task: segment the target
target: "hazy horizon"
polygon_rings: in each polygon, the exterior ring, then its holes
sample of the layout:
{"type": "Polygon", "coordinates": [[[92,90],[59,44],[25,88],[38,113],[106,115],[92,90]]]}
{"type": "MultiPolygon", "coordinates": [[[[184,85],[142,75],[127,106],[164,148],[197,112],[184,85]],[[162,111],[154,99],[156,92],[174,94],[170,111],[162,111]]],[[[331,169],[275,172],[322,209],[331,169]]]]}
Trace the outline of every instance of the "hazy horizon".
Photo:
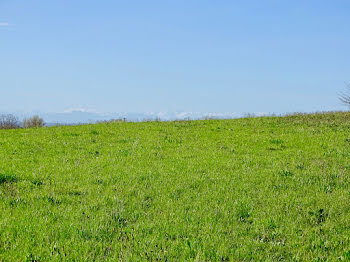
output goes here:
{"type": "MultiPolygon", "coordinates": [[[[165,111],[161,112],[111,112],[105,113],[89,111],[85,111],[78,108],[70,111],[58,112],[41,112],[37,111],[29,112],[0,112],[0,115],[5,115],[9,114],[15,116],[20,122],[26,118],[28,118],[37,115],[43,119],[45,123],[49,126],[56,124],[68,124],[91,123],[95,123],[101,121],[115,120],[119,119],[134,122],[138,122],[158,120],[163,121],[186,120],[218,119],[234,119],[248,117],[257,117],[282,116],[304,113],[310,114],[319,113],[335,112],[336,111],[325,111],[303,112],[287,112],[283,113],[267,112],[186,112],[182,111],[174,112],[169,112],[165,111]]],[[[345,112],[343,109],[336,112],[345,112]]]]}

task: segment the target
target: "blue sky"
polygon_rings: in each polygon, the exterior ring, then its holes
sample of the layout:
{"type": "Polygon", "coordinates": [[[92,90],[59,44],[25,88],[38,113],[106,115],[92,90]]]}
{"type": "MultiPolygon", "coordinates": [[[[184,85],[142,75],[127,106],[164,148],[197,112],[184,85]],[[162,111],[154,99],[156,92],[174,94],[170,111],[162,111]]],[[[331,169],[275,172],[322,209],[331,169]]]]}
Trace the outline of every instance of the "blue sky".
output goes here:
{"type": "Polygon", "coordinates": [[[28,0],[0,0],[0,112],[22,111],[61,112],[74,108],[103,112],[195,111],[200,112],[264,112],[268,113],[303,112],[346,109],[338,101],[337,94],[345,88],[344,82],[350,82],[350,1],[300,1],[261,0],[227,1],[192,0],[160,1],[128,1],[54,0],[50,1],[28,0]]]}

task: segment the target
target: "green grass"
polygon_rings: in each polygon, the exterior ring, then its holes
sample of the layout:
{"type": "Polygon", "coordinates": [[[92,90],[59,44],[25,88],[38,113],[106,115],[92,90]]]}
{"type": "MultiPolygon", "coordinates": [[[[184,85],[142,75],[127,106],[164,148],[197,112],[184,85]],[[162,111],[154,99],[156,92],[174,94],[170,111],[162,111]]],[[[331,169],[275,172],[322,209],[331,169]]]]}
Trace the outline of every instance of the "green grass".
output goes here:
{"type": "Polygon", "coordinates": [[[350,113],[329,113],[324,114],[221,120],[99,124],[80,126],[17,130],[0,130],[0,261],[83,261],[118,261],[143,261],[147,260],[182,261],[292,260],[297,261],[350,259],[350,113]]]}

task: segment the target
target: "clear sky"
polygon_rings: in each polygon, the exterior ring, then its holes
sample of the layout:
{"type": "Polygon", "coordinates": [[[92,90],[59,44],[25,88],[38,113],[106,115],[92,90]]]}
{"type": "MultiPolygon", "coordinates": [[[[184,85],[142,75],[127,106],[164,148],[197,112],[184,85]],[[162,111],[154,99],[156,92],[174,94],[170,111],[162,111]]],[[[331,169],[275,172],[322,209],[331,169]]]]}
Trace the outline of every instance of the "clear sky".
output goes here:
{"type": "Polygon", "coordinates": [[[70,108],[83,108],[100,112],[196,111],[205,112],[255,112],[278,113],[307,111],[339,110],[346,109],[339,103],[337,94],[345,88],[344,82],[350,82],[350,1],[297,0],[293,1],[252,0],[178,0],[174,1],[160,0],[119,1],[115,0],[49,0],[0,0],[0,111],[23,111],[62,112],[70,108]]]}

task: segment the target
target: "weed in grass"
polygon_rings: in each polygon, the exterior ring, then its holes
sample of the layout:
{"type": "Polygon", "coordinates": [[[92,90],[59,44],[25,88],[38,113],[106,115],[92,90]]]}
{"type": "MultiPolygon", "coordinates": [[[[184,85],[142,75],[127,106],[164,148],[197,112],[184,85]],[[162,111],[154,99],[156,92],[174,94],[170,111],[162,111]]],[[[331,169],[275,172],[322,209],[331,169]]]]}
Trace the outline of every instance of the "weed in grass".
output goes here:
{"type": "Polygon", "coordinates": [[[17,197],[13,199],[10,199],[8,202],[8,204],[12,207],[14,207],[18,205],[19,204],[27,205],[25,204],[27,204],[26,201],[18,197],[17,197]]]}
{"type": "Polygon", "coordinates": [[[279,145],[283,143],[283,140],[279,139],[273,139],[269,141],[271,142],[270,143],[279,145]]]}
{"type": "Polygon", "coordinates": [[[292,172],[288,170],[282,170],[281,172],[280,170],[280,175],[283,177],[290,177],[294,175],[293,172],[292,172]]]}
{"type": "Polygon", "coordinates": [[[346,261],[350,261],[350,250],[349,250],[345,252],[344,253],[342,257],[339,258],[341,259],[345,259],[346,261]]]}
{"type": "Polygon", "coordinates": [[[309,214],[311,218],[312,223],[318,225],[319,225],[326,221],[326,219],[328,216],[328,215],[323,208],[322,208],[315,211],[309,211],[309,214]]]}
{"type": "Polygon", "coordinates": [[[57,198],[52,196],[47,196],[49,197],[45,197],[45,200],[49,203],[53,205],[60,205],[62,202],[58,199],[57,198]]]}
{"type": "Polygon", "coordinates": [[[43,182],[39,179],[34,179],[31,181],[34,185],[39,186],[43,185],[43,182]]]}
{"type": "Polygon", "coordinates": [[[31,253],[28,255],[27,254],[25,261],[28,262],[38,262],[42,260],[40,257],[36,256],[31,253]]]}
{"type": "Polygon", "coordinates": [[[296,168],[300,170],[303,170],[305,168],[304,164],[297,164],[296,168]]]}
{"type": "Polygon", "coordinates": [[[83,195],[83,193],[79,191],[70,191],[66,194],[73,196],[79,196],[83,195]]]}
{"type": "Polygon", "coordinates": [[[16,177],[14,175],[8,174],[1,174],[0,172],[0,185],[2,184],[9,183],[13,183],[18,181],[16,177]]]}
{"type": "Polygon", "coordinates": [[[250,220],[251,214],[251,209],[249,205],[247,203],[243,202],[239,202],[237,205],[236,210],[236,215],[238,219],[238,221],[243,222],[251,223],[252,221],[250,220]]]}

